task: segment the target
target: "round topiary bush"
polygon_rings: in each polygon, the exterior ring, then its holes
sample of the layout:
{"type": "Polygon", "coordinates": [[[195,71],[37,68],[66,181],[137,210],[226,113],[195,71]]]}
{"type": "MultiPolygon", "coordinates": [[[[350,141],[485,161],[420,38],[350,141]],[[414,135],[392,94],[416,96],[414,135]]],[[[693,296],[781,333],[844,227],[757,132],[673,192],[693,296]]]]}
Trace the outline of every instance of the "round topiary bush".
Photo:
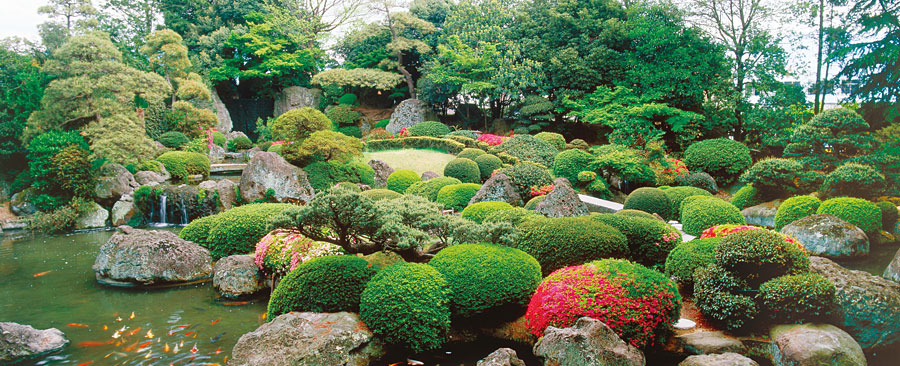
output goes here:
{"type": "Polygon", "coordinates": [[[881,210],[882,222],[882,229],[889,232],[893,230],[898,220],[898,207],[892,203],[887,201],[882,201],[875,204],[881,210]]]}
{"type": "Polygon", "coordinates": [[[628,209],[624,209],[619,211],[615,212],[616,215],[620,215],[627,216],[637,217],[649,219],[660,220],[652,214],[640,210],[628,209]]]}
{"type": "Polygon", "coordinates": [[[685,288],[689,290],[693,288],[693,274],[696,269],[715,263],[715,248],[722,239],[720,238],[707,238],[703,239],[696,239],[686,242],[680,243],[671,250],[665,261],[665,273],[685,288]]]}
{"type": "Polygon", "coordinates": [[[707,191],[701,188],[686,186],[682,186],[680,187],[671,187],[663,190],[664,193],[669,200],[671,207],[670,212],[672,217],[670,218],[677,221],[681,221],[680,209],[682,201],[686,198],[692,196],[713,196],[707,191]]]}
{"type": "Polygon", "coordinates": [[[578,149],[572,149],[563,151],[556,155],[552,167],[553,174],[557,177],[564,177],[574,184],[580,181],[579,173],[589,170],[590,163],[597,159],[593,155],[578,149]]]}
{"type": "Polygon", "coordinates": [[[192,175],[202,175],[204,178],[209,176],[210,172],[210,161],[208,156],[204,154],[180,151],[170,151],[159,156],[156,160],[162,163],[175,180],[185,180],[192,175]]]}
{"type": "Polygon", "coordinates": [[[745,281],[755,288],[761,284],[773,278],[789,274],[795,274],[808,271],[809,263],[809,257],[799,243],[776,232],[764,229],[738,231],[725,236],[716,249],[716,259],[719,266],[745,281]]]}
{"type": "Polygon", "coordinates": [[[327,109],[326,116],[333,122],[340,126],[356,125],[362,117],[362,114],[352,109],[352,106],[348,105],[338,105],[327,109]]]}
{"type": "Polygon", "coordinates": [[[439,348],[445,343],[450,326],[450,289],[444,277],[433,267],[425,264],[409,263],[399,263],[385,268],[373,277],[362,293],[360,305],[360,317],[372,332],[380,337],[389,344],[401,347],[415,353],[439,348]]]}
{"type": "Polygon", "coordinates": [[[548,196],[544,195],[539,195],[541,196],[536,196],[528,200],[524,206],[524,208],[528,210],[533,211],[535,210],[537,205],[544,200],[548,196]]]}
{"type": "Polygon", "coordinates": [[[273,292],[268,304],[267,317],[270,321],[279,315],[293,311],[304,312],[359,312],[360,297],[367,284],[376,272],[365,259],[356,256],[344,255],[336,255],[316,258],[301,264],[283,278],[273,292]]]}
{"type": "Polygon", "coordinates": [[[502,173],[508,176],[511,183],[521,197],[530,197],[531,187],[540,187],[553,184],[553,181],[549,171],[536,165],[527,163],[519,163],[514,165],[500,169],[497,173],[502,173]]]}
{"type": "Polygon", "coordinates": [[[235,152],[249,149],[253,147],[252,141],[248,137],[244,136],[236,136],[227,142],[228,151],[235,152]]]}
{"type": "Polygon", "coordinates": [[[746,223],[745,219],[738,208],[731,204],[723,200],[712,197],[707,197],[703,199],[695,199],[687,202],[687,199],[683,200],[681,216],[681,221],[683,225],[683,231],[689,235],[698,236],[705,230],[713,226],[724,224],[734,224],[741,225],[746,223]]]}
{"type": "Polygon", "coordinates": [[[456,178],[465,183],[481,183],[481,173],[478,164],[473,160],[465,158],[457,158],[447,163],[443,172],[444,176],[456,178]]]}
{"type": "Polygon", "coordinates": [[[403,196],[402,194],[386,189],[372,189],[361,192],[360,194],[369,198],[375,201],[384,200],[389,200],[398,198],[403,196]]]}
{"type": "Polygon", "coordinates": [[[542,218],[543,216],[532,211],[521,207],[516,207],[506,210],[500,210],[492,212],[482,221],[488,223],[507,222],[515,226],[517,226],[524,221],[535,218],[542,218]]]}
{"type": "Polygon", "coordinates": [[[626,209],[634,209],[644,211],[650,213],[655,213],[667,220],[673,217],[671,210],[672,204],[665,192],[657,188],[647,187],[643,187],[635,190],[626,197],[623,208],[626,209]]]}
{"type": "Polygon", "coordinates": [[[756,188],[761,196],[761,200],[769,200],[786,197],[796,194],[802,193],[803,187],[798,184],[806,174],[806,170],[801,163],[793,159],[777,158],[771,158],[758,161],[740,176],[740,181],[752,186],[756,188]]]}
{"type": "Polygon", "coordinates": [[[546,218],[530,220],[521,223],[519,227],[523,233],[517,244],[517,248],[522,250],[531,255],[540,262],[543,273],[547,274],[565,266],[578,265],[594,260],[612,257],[623,258],[628,251],[628,240],[623,234],[613,227],[587,217],[564,217],[562,218],[546,218]]]}
{"type": "Polygon", "coordinates": [[[675,178],[675,184],[678,186],[689,186],[703,189],[710,193],[714,194],[718,192],[718,186],[715,179],[710,174],[703,172],[691,172],[675,178]]]}
{"type": "Polygon", "coordinates": [[[514,207],[508,203],[499,201],[481,201],[468,206],[461,212],[461,217],[475,222],[480,224],[491,214],[497,211],[504,210],[509,210],[514,207]]]}
{"type": "MultiPolygon", "coordinates": [[[[185,240],[193,242],[204,247],[209,248],[210,233],[223,217],[221,214],[217,214],[199,218],[192,221],[179,232],[179,237],[185,240]]],[[[135,197],[137,203],[137,194],[135,197]]]]}
{"type": "Polygon", "coordinates": [[[536,134],[535,133],[534,137],[549,143],[554,146],[557,150],[561,151],[566,148],[566,142],[565,138],[562,134],[550,132],[540,132],[536,134]]]}
{"type": "Polygon", "coordinates": [[[450,177],[437,177],[424,181],[420,181],[415,183],[408,187],[404,194],[409,194],[416,195],[427,198],[431,201],[436,201],[439,190],[447,185],[461,184],[462,182],[458,179],[450,177]]]}
{"type": "Polygon", "coordinates": [[[213,144],[217,145],[221,147],[225,147],[227,140],[225,135],[220,132],[216,131],[213,131],[212,134],[213,144]]]}
{"type": "Polygon", "coordinates": [[[345,127],[340,127],[335,130],[335,131],[344,135],[357,138],[361,138],[362,136],[362,132],[360,128],[356,126],[343,126],[345,127]]]}
{"type": "Polygon", "coordinates": [[[409,133],[409,136],[416,136],[439,137],[445,135],[452,130],[447,126],[442,123],[435,121],[424,121],[409,127],[405,130],[409,133]]]}
{"type": "Polygon", "coordinates": [[[715,138],[696,142],[690,145],[685,151],[683,160],[691,172],[699,171],[708,173],[718,181],[727,184],[732,182],[744,171],[750,166],[752,162],[749,149],[743,143],[725,138],[715,138]]]}
{"type": "Polygon", "coordinates": [[[679,231],[670,225],[655,218],[645,218],[625,215],[607,214],[590,215],[590,218],[612,226],[626,236],[629,249],[627,259],[649,267],[663,264],[670,251],[678,244],[682,242],[682,237],[679,231]]]}
{"type": "Polygon", "coordinates": [[[739,189],[732,197],[730,202],[738,208],[742,210],[745,208],[754,206],[763,203],[762,197],[757,189],[751,184],[747,184],[739,189]]]}
{"type": "Polygon", "coordinates": [[[881,228],[882,224],[881,210],[873,203],[863,199],[847,197],[831,198],[822,202],[816,212],[818,214],[831,214],[858,227],[867,233],[872,233],[876,232],[881,228]]]}
{"type": "Polygon", "coordinates": [[[819,274],[804,273],[802,274],[781,276],[763,283],[760,287],[758,296],[761,310],[776,324],[803,323],[828,321],[836,307],[835,287],[833,283],[819,274]]]}
{"type": "Polygon", "coordinates": [[[638,348],[647,348],[662,344],[670,333],[672,325],[678,320],[681,304],[681,297],[674,282],[657,272],[624,260],[606,259],[578,266],[567,267],[554,272],[545,278],[538,287],[530,302],[525,316],[528,328],[535,336],[542,337],[547,326],[562,328],[571,326],[581,317],[587,316],[604,322],[624,341],[638,348]]]}
{"type": "Polygon", "coordinates": [[[840,166],[826,176],[820,191],[827,197],[834,197],[845,196],[871,199],[880,195],[886,185],[885,177],[874,168],[868,165],[853,163],[848,163],[840,166]]]}
{"type": "Polygon", "coordinates": [[[517,135],[510,138],[501,144],[492,148],[489,152],[496,154],[502,152],[513,156],[523,161],[529,161],[541,164],[545,167],[551,167],[558,150],[551,144],[535,137],[531,135],[517,135]]]}
{"type": "Polygon", "coordinates": [[[291,110],[283,114],[270,123],[270,127],[275,138],[281,140],[285,140],[293,142],[299,142],[305,139],[315,132],[320,131],[331,130],[333,126],[332,121],[324,114],[315,108],[307,107],[291,110]]]}
{"type": "Polygon", "coordinates": [[[476,157],[486,154],[487,153],[483,150],[475,148],[464,148],[461,152],[457,154],[458,159],[459,158],[464,158],[468,159],[475,160],[476,157]]]}
{"type": "Polygon", "coordinates": [[[697,307],[706,318],[715,324],[726,329],[737,329],[744,326],[756,318],[759,308],[753,298],[744,294],[751,293],[751,289],[747,283],[734,277],[733,275],[716,264],[710,264],[704,267],[697,268],[694,273],[694,294],[697,307]]]}
{"type": "Polygon", "coordinates": [[[184,134],[178,131],[169,131],[164,133],[158,137],[157,141],[161,143],[163,146],[174,149],[179,149],[190,141],[184,134]]]}
{"type": "Polygon", "coordinates": [[[436,202],[437,202],[443,205],[445,209],[451,209],[457,211],[463,210],[471,199],[477,193],[481,186],[481,185],[473,183],[463,183],[461,184],[457,184],[445,186],[440,189],[438,193],[436,202]]]}
{"type": "Polygon", "coordinates": [[[535,259],[521,250],[503,246],[488,244],[462,244],[449,247],[438,252],[429,264],[444,276],[451,289],[451,310],[454,315],[463,318],[474,318],[498,322],[517,317],[525,307],[541,280],[541,267],[535,259]]]}
{"type": "Polygon", "coordinates": [[[474,161],[478,165],[482,181],[485,181],[490,178],[495,171],[502,168],[503,164],[501,160],[496,156],[492,154],[484,154],[479,156],[475,157],[474,161]]]}
{"type": "Polygon", "coordinates": [[[821,203],[820,199],[807,195],[790,197],[782,203],[777,209],[774,221],[775,225],[775,230],[780,230],[784,227],[793,222],[808,216],[814,215],[821,203]]]}
{"type": "Polygon", "coordinates": [[[338,98],[336,102],[340,105],[346,105],[350,106],[355,104],[356,103],[358,98],[356,94],[350,93],[346,93],[344,94],[338,98]]]}
{"type": "Polygon", "coordinates": [[[414,171],[406,169],[399,169],[389,175],[386,181],[386,188],[399,193],[404,193],[407,188],[416,182],[421,181],[421,177],[414,171]]]}
{"type": "MultiPolygon", "coordinates": [[[[214,215],[218,217],[210,229],[207,239],[197,243],[208,249],[215,260],[228,256],[238,254],[245,254],[253,252],[257,242],[267,234],[267,220],[279,214],[286,209],[294,206],[290,204],[268,203],[241,205],[225,212],[214,215]]],[[[184,229],[186,230],[199,220],[195,220],[184,229]]],[[[190,240],[183,235],[183,239],[190,240]]],[[[208,221],[202,224],[207,225],[208,221]]]]}

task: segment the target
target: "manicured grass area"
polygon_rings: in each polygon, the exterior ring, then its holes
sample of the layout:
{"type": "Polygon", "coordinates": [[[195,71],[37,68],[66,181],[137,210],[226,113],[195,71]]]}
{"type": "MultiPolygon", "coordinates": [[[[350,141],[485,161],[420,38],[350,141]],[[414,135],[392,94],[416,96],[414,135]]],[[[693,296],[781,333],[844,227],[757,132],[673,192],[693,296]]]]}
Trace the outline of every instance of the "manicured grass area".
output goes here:
{"type": "Polygon", "coordinates": [[[448,154],[440,151],[419,149],[405,149],[401,150],[392,150],[372,152],[365,152],[362,159],[363,162],[367,162],[372,159],[377,159],[383,161],[396,170],[403,169],[409,169],[421,175],[424,171],[432,171],[442,176],[444,167],[449,161],[456,159],[454,155],[448,154]]]}

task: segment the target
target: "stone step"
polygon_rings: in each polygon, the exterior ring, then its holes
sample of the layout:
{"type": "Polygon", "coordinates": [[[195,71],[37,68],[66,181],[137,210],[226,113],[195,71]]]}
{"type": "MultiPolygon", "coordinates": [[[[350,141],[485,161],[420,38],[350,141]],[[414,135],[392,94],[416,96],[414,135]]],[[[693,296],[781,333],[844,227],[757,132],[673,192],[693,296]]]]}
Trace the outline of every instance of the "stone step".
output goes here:
{"type": "Polygon", "coordinates": [[[247,164],[245,163],[223,163],[221,164],[211,164],[210,170],[211,174],[235,173],[242,172],[246,168],[247,164]]]}

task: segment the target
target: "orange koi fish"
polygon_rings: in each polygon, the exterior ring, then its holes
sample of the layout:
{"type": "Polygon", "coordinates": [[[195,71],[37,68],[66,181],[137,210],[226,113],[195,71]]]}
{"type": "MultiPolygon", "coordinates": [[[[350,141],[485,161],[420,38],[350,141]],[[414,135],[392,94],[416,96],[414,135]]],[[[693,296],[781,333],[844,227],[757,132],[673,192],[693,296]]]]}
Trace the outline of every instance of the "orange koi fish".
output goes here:
{"type": "Polygon", "coordinates": [[[133,312],[132,311],[129,317],[129,319],[134,319],[135,317],[135,313],[133,312]]]}
{"type": "Polygon", "coordinates": [[[249,303],[248,301],[241,301],[239,302],[227,302],[223,303],[223,305],[228,306],[234,306],[245,305],[249,303]]]}
{"type": "Polygon", "coordinates": [[[184,334],[185,337],[191,336],[190,335],[195,333],[194,331],[190,331],[184,334]]]}
{"type": "Polygon", "coordinates": [[[80,346],[85,347],[93,347],[97,346],[108,345],[113,343],[113,339],[105,342],[93,342],[87,341],[89,342],[83,342],[79,343],[80,346]]]}
{"type": "Polygon", "coordinates": [[[196,354],[198,352],[198,348],[197,348],[196,344],[191,348],[190,352],[193,354],[196,354]]]}
{"type": "Polygon", "coordinates": [[[168,343],[165,343],[164,348],[164,353],[168,353],[170,351],[170,347],[169,347],[168,343]]]}
{"type": "Polygon", "coordinates": [[[86,361],[88,362],[84,362],[77,365],[75,366],[85,366],[90,365],[94,363],[93,361],[86,361]]]}
{"type": "Polygon", "coordinates": [[[43,276],[52,272],[52,270],[47,270],[49,271],[46,271],[34,274],[33,277],[39,277],[43,276]]]}
{"type": "Polygon", "coordinates": [[[108,329],[107,325],[104,325],[103,328],[104,331],[108,330],[108,329]]]}
{"type": "Polygon", "coordinates": [[[220,320],[221,322],[221,318],[219,318],[215,320],[210,323],[210,325],[214,325],[218,323],[220,320]]]}
{"type": "Polygon", "coordinates": [[[152,330],[148,330],[147,334],[146,332],[145,338],[152,339],[154,336],[152,332],[152,330]]]}
{"type": "Polygon", "coordinates": [[[152,341],[147,341],[141,344],[137,347],[138,349],[139,350],[147,347],[152,341]]]}
{"type": "Polygon", "coordinates": [[[138,333],[141,329],[141,327],[138,327],[131,331],[132,332],[127,333],[127,336],[132,336],[138,333]]]}
{"type": "Polygon", "coordinates": [[[217,355],[221,353],[222,352],[222,348],[218,348],[215,350],[215,354],[217,355]]]}
{"type": "Polygon", "coordinates": [[[72,327],[89,328],[89,325],[77,323],[68,323],[67,326],[72,327]]]}
{"type": "Polygon", "coordinates": [[[137,348],[138,342],[134,342],[134,343],[124,348],[125,353],[126,352],[130,352],[135,349],[136,346],[137,348]]]}

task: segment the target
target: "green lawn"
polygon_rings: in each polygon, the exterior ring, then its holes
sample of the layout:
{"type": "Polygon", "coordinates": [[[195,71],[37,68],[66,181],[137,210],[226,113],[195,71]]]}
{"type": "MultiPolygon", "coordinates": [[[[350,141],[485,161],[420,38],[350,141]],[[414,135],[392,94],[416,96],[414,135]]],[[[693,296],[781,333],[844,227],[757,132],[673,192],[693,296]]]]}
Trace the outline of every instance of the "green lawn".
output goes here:
{"type": "Polygon", "coordinates": [[[372,159],[382,160],[395,170],[404,169],[412,170],[421,175],[424,171],[432,171],[442,176],[444,167],[449,161],[457,158],[453,155],[433,150],[413,149],[405,149],[403,150],[394,150],[371,152],[365,152],[363,156],[363,161],[367,162],[372,159]]]}

